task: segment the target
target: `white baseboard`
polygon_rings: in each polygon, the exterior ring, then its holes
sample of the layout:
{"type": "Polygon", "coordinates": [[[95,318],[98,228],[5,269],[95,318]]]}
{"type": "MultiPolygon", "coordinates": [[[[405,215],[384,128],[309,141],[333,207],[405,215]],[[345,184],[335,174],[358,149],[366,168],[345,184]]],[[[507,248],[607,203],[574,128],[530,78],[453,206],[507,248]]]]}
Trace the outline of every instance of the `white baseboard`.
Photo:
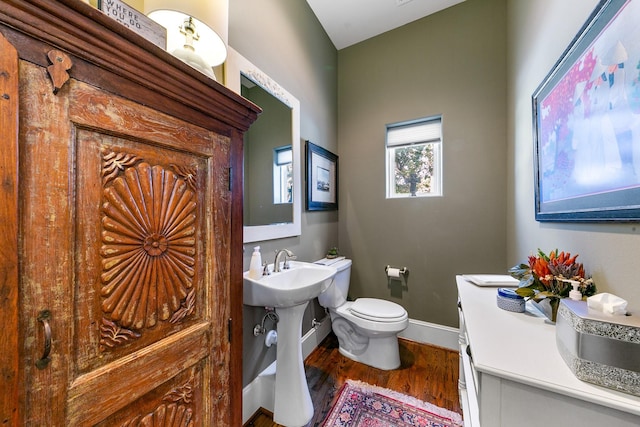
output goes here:
{"type": "Polygon", "coordinates": [[[242,424],[244,425],[256,412],[261,407],[273,412],[274,404],[275,376],[276,363],[275,361],[263,371],[249,384],[243,388],[243,419],[242,424]]]}
{"type": "Polygon", "coordinates": [[[329,334],[331,331],[331,325],[330,316],[327,315],[321,322],[316,323],[316,327],[307,332],[302,338],[302,347],[303,359],[306,359],[319,345],[329,334]]]}
{"type": "Polygon", "coordinates": [[[441,347],[457,351],[458,349],[458,340],[459,330],[456,328],[435,324],[413,319],[409,319],[409,326],[403,331],[398,334],[399,337],[422,343],[441,347]]]}
{"type": "MultiPolygon", "coordinates": [[[[275,377],[276,362],[273,362],[250,383],[243,390],[243,425],[247,422],[260,407],[273,412],[274,403],[275,377]]],[[[397,336],[405,339],[446,348],[458,351],[458,329],[417,320],[409,319],[409,327],[397,336]]],[[[328,316],[317,327],[312,329],[301,338],[303,358],[307,357],[326,337],[331,332],[331,323],[328,316]]]]}

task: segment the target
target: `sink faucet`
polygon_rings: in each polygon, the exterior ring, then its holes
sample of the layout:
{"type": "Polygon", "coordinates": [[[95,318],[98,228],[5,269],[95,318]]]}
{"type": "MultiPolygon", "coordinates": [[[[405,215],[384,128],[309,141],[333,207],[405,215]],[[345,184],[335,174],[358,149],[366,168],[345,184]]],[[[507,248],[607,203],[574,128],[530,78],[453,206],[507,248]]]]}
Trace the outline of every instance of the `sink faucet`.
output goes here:
{"type": "Polygon", "coordinates": [[[288,249],[279,249],[281,250],[276,250],[276,254],[274,264],[273,273],[281,271],[279,262],[282,255],[284,254],[284,258],[283,269],[289,269],[288,259],[296,259],[296,256],[288,249]]]}

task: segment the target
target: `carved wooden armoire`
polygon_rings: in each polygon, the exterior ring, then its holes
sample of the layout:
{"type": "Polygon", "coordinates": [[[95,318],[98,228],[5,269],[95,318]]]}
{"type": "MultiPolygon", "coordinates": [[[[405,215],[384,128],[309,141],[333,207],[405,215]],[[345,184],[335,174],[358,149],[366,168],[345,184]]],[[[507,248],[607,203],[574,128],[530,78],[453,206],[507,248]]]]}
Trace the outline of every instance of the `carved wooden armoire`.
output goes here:
{"type": "Polygon", "coordinates": [[[0,350],[1,425],[58,426],[240,426],[242,419],[242,138],[260,109],[79,0],[3,0],[0,4],[0,350]]]}

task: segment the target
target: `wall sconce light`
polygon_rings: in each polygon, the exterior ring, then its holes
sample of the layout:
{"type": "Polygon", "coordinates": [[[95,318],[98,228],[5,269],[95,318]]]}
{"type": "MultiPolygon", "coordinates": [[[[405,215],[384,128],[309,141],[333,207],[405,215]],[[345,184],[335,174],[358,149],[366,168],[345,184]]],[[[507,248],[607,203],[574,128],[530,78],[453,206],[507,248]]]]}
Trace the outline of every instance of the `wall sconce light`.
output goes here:
{"type": "Polygon", "coordinates": [[[229,7],[228,0],[144,0],[144,12],[147,16],[167,29],[167,43],[166,50],[186,63],[212,78],[216,79],[213,68],[221,64],[226,60],[228,35],[228,13],[229,7]]]}

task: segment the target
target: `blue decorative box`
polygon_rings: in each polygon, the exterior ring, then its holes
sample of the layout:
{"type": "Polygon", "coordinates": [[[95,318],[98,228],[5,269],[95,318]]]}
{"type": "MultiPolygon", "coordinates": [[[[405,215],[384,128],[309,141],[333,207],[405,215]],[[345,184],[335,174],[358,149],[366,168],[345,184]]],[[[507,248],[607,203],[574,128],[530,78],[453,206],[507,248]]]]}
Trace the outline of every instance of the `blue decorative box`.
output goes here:
{"type": "Polygon", "coordinates": [[[517,294],[514,289],[504,288],[497,288],[497,303],[498,307],[504,310],[515,312],[525,312],[525,302],[524,298],[517,294]]]}

